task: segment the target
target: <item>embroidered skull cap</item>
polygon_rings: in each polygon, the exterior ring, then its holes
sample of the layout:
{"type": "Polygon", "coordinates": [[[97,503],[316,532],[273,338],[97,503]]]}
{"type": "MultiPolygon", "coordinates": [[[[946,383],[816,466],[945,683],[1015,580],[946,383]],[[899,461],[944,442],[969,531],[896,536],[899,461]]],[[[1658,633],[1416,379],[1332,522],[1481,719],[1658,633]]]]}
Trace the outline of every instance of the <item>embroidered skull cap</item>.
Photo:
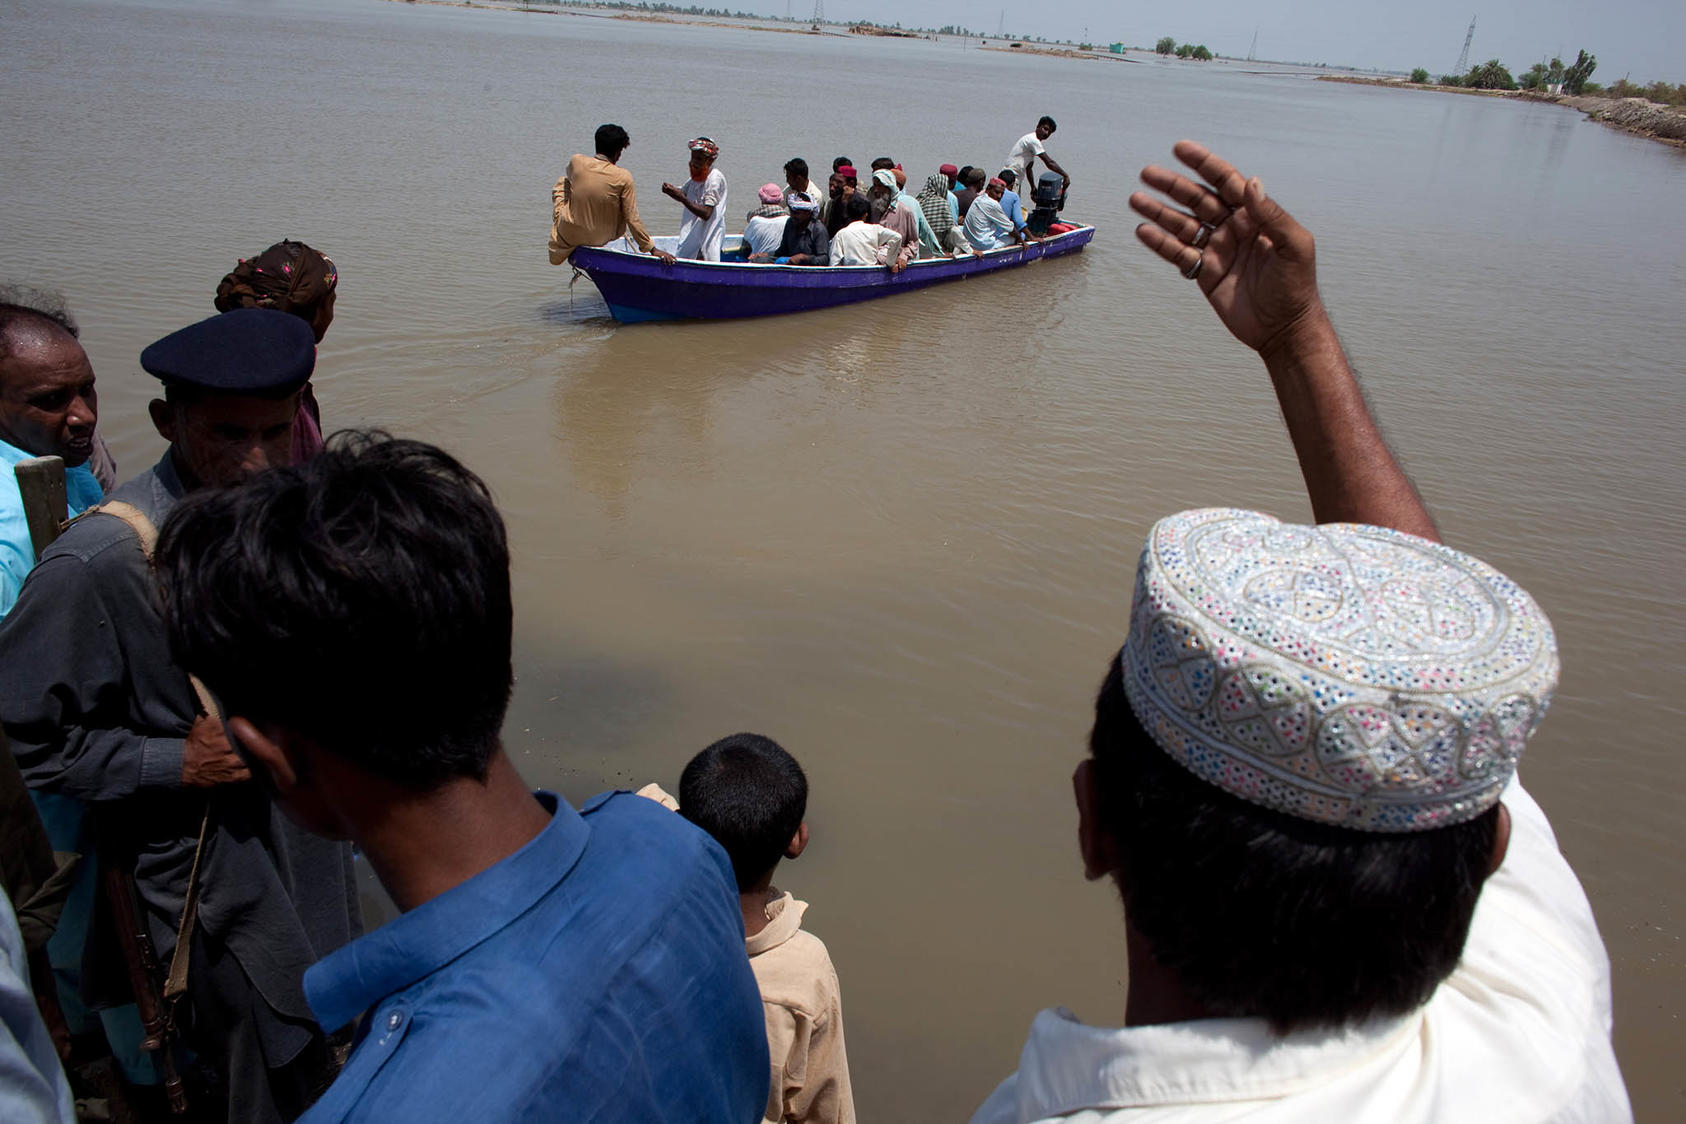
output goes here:
{"type": "Polygon", "coordinates": [[[1296,817],[1368,832],[1412,832],[1468,821],[1495,804],[1558,684],[1559,664],[1551,623],[1527,593],[1490,566],[1468,555],[1415,536],[1366,524],[1290,525],[1258,512],[1204,508],[1171,516],[1154,525],[1138,566],[1130,630],[1119,659],[1127,695],[1139,723],[1162,749],[1196,776],[1243,799],[1296,817]]]}

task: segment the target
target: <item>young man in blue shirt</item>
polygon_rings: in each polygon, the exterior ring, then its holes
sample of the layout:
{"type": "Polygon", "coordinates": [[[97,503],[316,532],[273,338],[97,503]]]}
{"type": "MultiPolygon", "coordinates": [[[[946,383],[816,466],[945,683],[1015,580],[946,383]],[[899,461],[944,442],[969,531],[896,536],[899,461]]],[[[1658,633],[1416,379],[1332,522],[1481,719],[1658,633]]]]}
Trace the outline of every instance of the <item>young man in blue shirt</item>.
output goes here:
{"type": "Polygon", "coordinates": [[[323,1027],[339,1028],[364,1012],[356,1046],[340,1076],[303,1120],[754,1122],[766,1101],[769,1067],[759,994],[745,955],[735,880],[726,854],[700,830],[633,794],[603,794],[576,811],[557,795],[530,792],[498,742],[511,685],[511,599],[505,529],[482,481],[440,450],[420,443],[356,434],[340,436],[308,464],[265,472],[237,488],[188,497],[163,529],[158,556],[174,650],[220,699],[229,735],[289,816],[316,833],[355,842],[403,914],[318,962],[305,975],[305,994],[323,1027]]]}

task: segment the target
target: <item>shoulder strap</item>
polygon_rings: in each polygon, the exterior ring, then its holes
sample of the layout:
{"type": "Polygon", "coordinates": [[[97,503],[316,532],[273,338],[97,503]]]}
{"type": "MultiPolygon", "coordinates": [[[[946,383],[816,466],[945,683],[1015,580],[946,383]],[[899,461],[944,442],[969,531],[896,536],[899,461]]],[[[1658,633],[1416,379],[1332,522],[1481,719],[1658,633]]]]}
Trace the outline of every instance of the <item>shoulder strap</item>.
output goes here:
{"type": "MultiPolygon", "coordinates": [[[[208,831],[210,804],[207,800],[186,888],[183,911],[177,929],[176,942],[163,992],[166,1001],[174,1000],[186,991],[189,971],[191,937],[196,922],[200,866],[208,831]]],[[[153,562],[158,536],[158,529],[147,516],[133,505],[122,501],[107,501],[83,514],[103,513],[121,520],[133,530],[148,564],[153,562]]],[[[189,674],[188,679],[206,716],[220,719],[220,711],[209,691],[197,676],[189,674]]]]}

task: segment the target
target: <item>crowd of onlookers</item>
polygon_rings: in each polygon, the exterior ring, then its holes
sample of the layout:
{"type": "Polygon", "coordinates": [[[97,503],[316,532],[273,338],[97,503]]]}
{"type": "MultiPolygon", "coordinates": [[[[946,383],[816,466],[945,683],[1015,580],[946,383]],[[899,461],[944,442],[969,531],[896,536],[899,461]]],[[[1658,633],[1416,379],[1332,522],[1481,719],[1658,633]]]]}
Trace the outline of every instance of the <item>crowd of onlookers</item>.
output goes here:
{"type": "MultiPolygon", "coordinates": [[[[148,407],[165,452],[118,487],[99,475],[96,378],[63,304],[17,288],[0,291],[0,455],[19,482],[0,482],[0,965],[0,1120],[835,1122],[855,1119],[838,977],[825,945],[802,927],[807,906],[773,879],[809,845],[806,775],[778,742],[747,732],[712,743],[683,767],[675,791],[608,792],[579,805],[526,785],[499,741],[512,686],[513,607],[506,528],[481,478],[440,448],[375,432],[323,433],[311,382],[340,277],[332,260],[300,242],[283,242],[238,265],[215,291],[218,314],[162,336],[139,356],[160,392],[148,407]],[[357,898],[356,860],[366,860],[399,914],[365,934],[357,898]],[[59,457],[63,489],[23,483],[50,472],[59,457]]],[[[1223,325],[1263,361],[1302,468],[1315,525],[1220,507],[1167,516],[1146,536],[1121,647],[1107,657],[1089,745],[1073,776],[1081,865],[1122,895],[1129,987],[1119,1026],[1088,1026],[1060,1007],[1036,1015],[1016,1071],[994,1091],[948,1091],[954,1117],[990,1124],[1048,1121],[1614,1121],[1631,1115],[1610,1041],[1609,963],[1584,894],[1515,768],[1558,682],[1556,639],[1539,605],[1491,567],[1448,547],[1372,418],[1318,293],[1312,236],[1251,180],[1199,145],[1182,141],[1175,152],[1196,178],[1151,165],[1132,199],[1143,243],[1195,284],[1223,325]]],[[[826,261],[881,199],[880,220],[904,206],[895,167],[875,168],[866,198],[838,173],[826,212],[797,160],[750,219],[788,220],[752,257],[811,258],[843,207],[826,261]]],[[[559,188],[553,257],[623,224],[647,251],[628,179],[615,165],[626,134],[599,130],[596,161],[576,156],[559,188]]],[[[725,193],[711,197],[713,141],[694,142],[683,247],[705,254],[725,193]]],[[[1001,203],[997,186],[957,168],[927,180],[932,210],[1001,203]]],[[[869,256],[892,265],[912,243],[892,231],[869,256]]]]}
{"type": "Polygon", "coordinates": [[[806,159],[794,157],[783,165],[784,185],[771,181],[757,190],[757,206],[746,214],[740,244],[727,244],[727,181],[717,166],[719,143],[706,136],[690,140],[688,176],[682,186],[664,182],[661,191],[684,209],[674,251],[658,248],[639,216],[633,179],[617,164],[631,140],[623,128],[609,123],[596,130],[596,156],[574,155],[554,187],[550,253],[552,264],[563,264],[576,246],[602,246],[625,236],[638,250],[671,262],[676,258],[801,266],[884,266],[897,273],[914,260],[984,253],[1075,229],[1058,219],[1071,178],[1047,151],[1045,143],[1057,129],[1053,118],[1045,116],[1012,146],[1003,168],[993,177],[982,167],[942,164],[911,194],[907,172],[892,156],[877,157],[864,177],[849,156],[838,156],[823,189],[812,177],[806,159]],[[1048,169],[1040,183],[1031,182],[1040,160],[1048,169]]]}

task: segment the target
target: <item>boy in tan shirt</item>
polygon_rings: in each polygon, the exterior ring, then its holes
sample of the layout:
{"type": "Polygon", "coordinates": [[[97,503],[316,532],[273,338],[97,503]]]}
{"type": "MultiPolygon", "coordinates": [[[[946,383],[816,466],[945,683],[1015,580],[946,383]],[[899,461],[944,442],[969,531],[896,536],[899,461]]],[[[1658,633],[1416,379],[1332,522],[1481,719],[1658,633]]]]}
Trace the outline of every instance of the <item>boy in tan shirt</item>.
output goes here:
{"type": "MultiPolygon", "coordinates": [[[[732,862],[739,889],[748,957],[762,996],[771,1062],[771,1083],[765,1114],[766,1124],[797,1122],[852,1124],[855,1118],[845,1048],[838,979],[823,941],[800,928],[808,904],[772,886],[772,875],[781,858],[797,859],[809,839],[805,816],[807,781],[799,764],[779,744],[761,735],[742,733],[719,740],[691,759],[681,777],[677,810],[720,842],[732,862]]],[[[672,799],[652,784],[640,792],[673,808],[672,799]]]]}

